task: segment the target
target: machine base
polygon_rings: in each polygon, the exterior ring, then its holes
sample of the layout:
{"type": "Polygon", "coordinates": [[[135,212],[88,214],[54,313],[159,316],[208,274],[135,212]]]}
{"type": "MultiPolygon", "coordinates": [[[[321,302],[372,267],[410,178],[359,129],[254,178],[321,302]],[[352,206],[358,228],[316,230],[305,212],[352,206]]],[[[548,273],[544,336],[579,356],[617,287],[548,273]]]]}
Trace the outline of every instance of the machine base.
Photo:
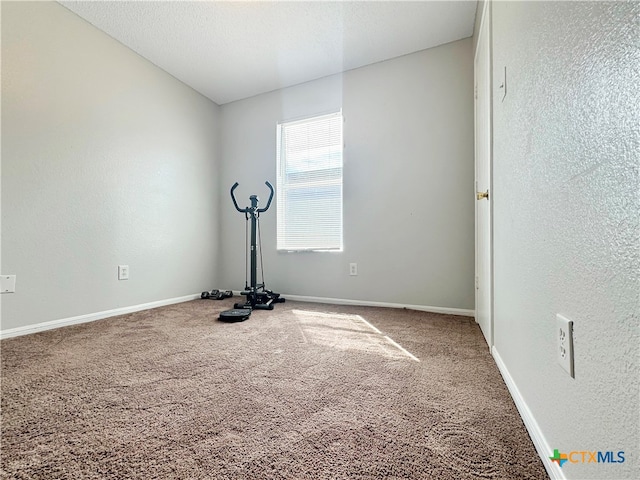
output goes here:
{"type": "Polygon", "coordinates": [[[275,293],[269,290],[257,291],[249,289],[242,292],[240,294],[246,296],[246,303],[236,303],[233,308],[240,309],[245,308],[250,309],[273,310],[274,306],[274,303],[284,303],[285,299],[280,297],[280,293],[275,293]]]}

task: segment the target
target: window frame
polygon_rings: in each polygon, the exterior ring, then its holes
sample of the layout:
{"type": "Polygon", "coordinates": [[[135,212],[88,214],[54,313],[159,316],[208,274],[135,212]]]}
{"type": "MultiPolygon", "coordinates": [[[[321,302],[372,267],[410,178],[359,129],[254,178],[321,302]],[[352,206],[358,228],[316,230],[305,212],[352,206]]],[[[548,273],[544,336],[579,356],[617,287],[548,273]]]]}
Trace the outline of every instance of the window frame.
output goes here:
{"type": "MultiPolygon", "coordinates": [[[[276,128],[277,132],[276,165],[277,207],[276,248],[278,252],[288,253],[321,252],[338,253],[344,251],[344,118],[341,108],[327,112],[278,122],[276,128]],[[286,202],[286,193],[296,183],[286,182],[285,170],[287,165],[287,159],[283,157],[283,129],[292,126],[319,121],[332,117],[338,117],[340,122],[339,145],[340,158],[339,175],[339,213],[337,214],[339,223],[338,231],[339,235],[339,242],[334,246],[326,246],[319,244],[313,247],[303,248],[285,244],[286,239],[281,236],[286,234],[282,225],[286,220],[287,207],[286,202]]],[[[323,182],[328,182],[328,174],[315,183],[309,179],[309,189],[322,186],[323,182]]],[[[319,172],[331,169],[326,167],[308,170],[307,172],[319,172]]]]}

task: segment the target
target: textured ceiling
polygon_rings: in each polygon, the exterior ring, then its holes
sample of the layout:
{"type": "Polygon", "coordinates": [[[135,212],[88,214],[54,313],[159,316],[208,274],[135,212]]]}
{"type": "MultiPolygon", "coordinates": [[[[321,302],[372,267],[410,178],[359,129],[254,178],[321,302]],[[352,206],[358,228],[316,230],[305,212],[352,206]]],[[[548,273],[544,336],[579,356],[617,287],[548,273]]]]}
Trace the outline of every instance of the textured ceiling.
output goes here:
{"type": "Polygon", "coordinates": [[[477,3],[472,1],[355,2],[326,1],[296,2],[160,1],[59,1],[63,5],[161,68],[217,103],[222,104],[421,50],[472,36],[477,3]]]}

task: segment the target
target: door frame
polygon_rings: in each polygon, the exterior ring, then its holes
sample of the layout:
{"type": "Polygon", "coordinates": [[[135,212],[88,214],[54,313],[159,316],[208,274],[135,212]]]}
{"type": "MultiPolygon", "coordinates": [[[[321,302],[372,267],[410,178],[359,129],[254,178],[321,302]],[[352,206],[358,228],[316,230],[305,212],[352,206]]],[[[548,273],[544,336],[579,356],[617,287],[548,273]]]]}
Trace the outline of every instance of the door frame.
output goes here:
{"type": "Polygon", "coordinates": [[[477,65],[479,60],[478,55],[480,42],[486,42],[485,46],[488,50],[488,89],[489,93],[488,112],[488,170],[487,187],[490,193],[489,204],[488,234],[489,238],[488,245],[489,271],[489,283],[487,287],[489,291],[489,323],[490,335],[486,338],[490,351],[493,347],[495,334],[494,329],[494,269],[493,246],[493,205],[494,201],[493,190],[493,76],[492,65],[493,61],[491,13],[491,0],[486,0],[483,5],[478,32],[476,47],[474,51],[474,185],[475,247],[475,279],[474,283],[476,322],[478,317],[479,276],[478,260],[479,256],[478,233],[478,202],[475,198],[478,188],[478,180],[477,176],[479,159],[478,152],[478,126],[477,122],[478,114],[477,108],[478,76],[477,65]]]}

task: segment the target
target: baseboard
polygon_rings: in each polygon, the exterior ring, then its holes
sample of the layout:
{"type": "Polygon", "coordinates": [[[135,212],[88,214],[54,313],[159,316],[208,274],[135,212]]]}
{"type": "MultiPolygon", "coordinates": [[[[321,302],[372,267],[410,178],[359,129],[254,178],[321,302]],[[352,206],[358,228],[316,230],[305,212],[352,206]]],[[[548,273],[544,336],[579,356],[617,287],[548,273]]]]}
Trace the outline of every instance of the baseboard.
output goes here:
{"type": "Polygon", "coordinates": [[[15,337],[48,330],[66,326],[90,322],[102,319],[168,305],[185,302],[195,299],[200,298],[200,294],[194,294],[180,297],[120,308],[73,317],[34,324],[30,325],[3,330],[0,330],[0,339],[15,337]]]}
{"type": "Polygon", "coordinates": [[[475,312],[474,310],[418,305],[412,305],[362,300],[356,300],[319,297],[281,294],[286,299],[305,302],[320,303],[343,305],[368,306],[392,308],[403,308],[428,312],[475,317],[475,312]]]}
{"type": "Polygon", "coordinates": [[[492,354],[502,376],[533,442],[537,452],[543,463],[547,472],[552,480],[567,480],[560,467],[549,458],[553,453],[541,429],[536,420],[518,389],[505,364],[501,358],[495,346],[492,349],[492,354]]]}

